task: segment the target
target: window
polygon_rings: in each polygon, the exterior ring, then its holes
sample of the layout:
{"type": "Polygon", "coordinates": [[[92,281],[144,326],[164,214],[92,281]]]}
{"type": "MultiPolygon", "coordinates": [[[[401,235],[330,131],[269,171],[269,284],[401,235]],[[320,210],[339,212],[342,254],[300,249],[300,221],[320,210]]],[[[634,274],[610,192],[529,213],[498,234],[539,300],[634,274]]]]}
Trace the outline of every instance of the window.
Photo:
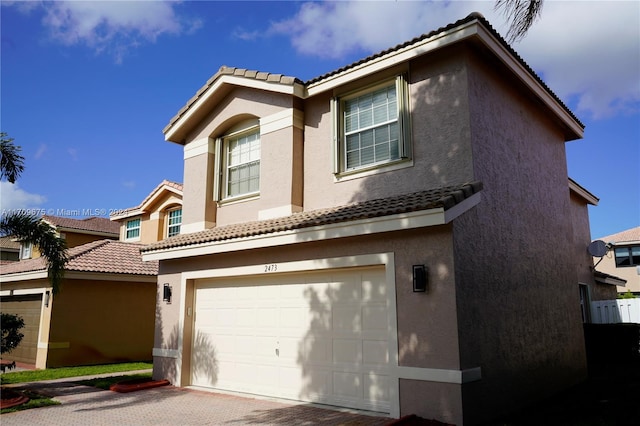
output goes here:
{"type": "Polygon", "coordinates": [[[260,131],[257,120],[252,120],[235,127],[230,133],[216,141],[216,152],[220,153],[216,162],[215,196],[217,200],[237,198],[258,194],[260,187],[260,160],[261,152],[260,131]]]}
{"type": "Polygon", "coordinates": [[[580,303],[582,318],[583,323],[587,323],[591,322],[590,307],[590,298],[589,289],[587,285],[583,284],[579,284],[579,291],[580,303]]]}
{"type": "Polygon", "coordinates": [[[395,79],[356,93],[344,96],[333,100],[336,140],[335,172],[340,173],[374,167],[403,159],[409,158],[409,138],[408,89],[405,78],[401,76],[395,79]]]}
{"type": "Polygon", "coordinates": [[[139,239],[140,235],[140,218],[136,219],[130,220],[126,222],[126,233],[125,237],[127,240],[130,239],[139,239]]]}
{"type": "Polygon", "coordinates": [[[26,241],[21,244],[21,254],[20,258],[23,259],[30,259],[32,256],[32,243],[27,241],[26,241]]]}
{"type": "Polygon", "coordinates": [[[180,230],[182,218],[182,208],[178,209],[175,209],[168,212],[168,221],[167,236],[169,237],[174,236],[180,234],[180,230]]]}
{"type": "Polygon", "coordinates": [[[614,251],[615,255],[615,260],[617,268],[618,267],[635,266],[640,265],[640,246],[631,246],[627,247],[616,247],[614,251]]]}

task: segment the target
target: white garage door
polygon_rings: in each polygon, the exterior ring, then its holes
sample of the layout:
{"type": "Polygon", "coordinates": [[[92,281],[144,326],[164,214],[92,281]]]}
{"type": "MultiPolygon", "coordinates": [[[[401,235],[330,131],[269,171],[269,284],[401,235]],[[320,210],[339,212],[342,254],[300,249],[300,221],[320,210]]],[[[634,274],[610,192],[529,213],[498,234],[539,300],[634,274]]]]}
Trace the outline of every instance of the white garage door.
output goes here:
{"type": "Polygon", "coordinates": [[[195,322],[192,358],[192,385],[383,412],[389,412],[388,352],[389,348],[389,325],[384,270],[379,268],[287,275],[200,281],[196,284],[195,322]]]}

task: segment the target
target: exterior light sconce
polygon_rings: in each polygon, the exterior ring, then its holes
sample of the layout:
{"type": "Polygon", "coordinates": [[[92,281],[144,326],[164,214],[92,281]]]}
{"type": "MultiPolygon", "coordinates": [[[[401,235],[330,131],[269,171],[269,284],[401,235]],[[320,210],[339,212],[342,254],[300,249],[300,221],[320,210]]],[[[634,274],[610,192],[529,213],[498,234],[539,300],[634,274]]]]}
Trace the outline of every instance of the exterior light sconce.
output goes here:
{"type": "Polygon", "coordinates": [[[166,282],[163,286],[163,301],[164,301],[168,304],[172,303],[171,302],[172,292],[172,287],[167,283],[166,282]]]}
{"type": "Polygon", "coordinates": [[[50,291],[46,291],[45,293],[44,300],[45,307],[49,307],[50,299],[50,291]]]}
{"type": "Polygon", "coordinates": [[[413,292],[426,292],[428,281],[428,269],[423,265],[413,265],[413,292]]]}

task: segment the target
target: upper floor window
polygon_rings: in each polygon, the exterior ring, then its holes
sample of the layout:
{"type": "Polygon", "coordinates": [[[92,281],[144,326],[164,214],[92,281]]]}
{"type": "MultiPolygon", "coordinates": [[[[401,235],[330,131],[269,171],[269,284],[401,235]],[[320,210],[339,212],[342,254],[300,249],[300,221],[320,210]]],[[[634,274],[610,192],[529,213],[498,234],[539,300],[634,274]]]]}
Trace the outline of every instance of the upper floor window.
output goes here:
{"type": "Polygon", "coordinates": [[[370,168],[396,161],[409,158],[409,138],[408,89],[406,81],[402,75],[395,79],[339,98],[334,99],[333,105],[337,146],[335,148],[335,172],[339,173],[370,168]]]}
{"type": "Polygon", "coordinates": [[[24,241],[21,245],[21,254],[20,258],[23,259],[30,259],[32,256],[32,243],[28,241],[24,241]]]}
{"type": "Polygon", "coordinates": [[[216,168],[215,195],[216,199],[226,199],[239,198],[258,194],[260,189],[260,161],[261,153],[260,130],[257,120],[252,120],[235,127],[225,136],[216,140],[216,150],[217,154],[216,168]]]}
{"type": "Polygon", "coordinates": [[[617,267],[634,266],[640,265],[640,246],[630,246],[628,247],[616,247],[614,251],[615,253],[615,261],[617,267]]]}
{"type": "Polygon", "coordinates": [[[180,231],[182,219],[182,208],[168,211],[168,221],[167,236],[169,237],[174,236],[180,234],[180,231]]]}
{"type": "Polygon", "coordinates": [[[140,229],[141,221],[138,217],[138,219],[134,219],[126,221],[126,233],[125,237],[127,240],[132,239],[139,239],[140,235],[140,229]]]}

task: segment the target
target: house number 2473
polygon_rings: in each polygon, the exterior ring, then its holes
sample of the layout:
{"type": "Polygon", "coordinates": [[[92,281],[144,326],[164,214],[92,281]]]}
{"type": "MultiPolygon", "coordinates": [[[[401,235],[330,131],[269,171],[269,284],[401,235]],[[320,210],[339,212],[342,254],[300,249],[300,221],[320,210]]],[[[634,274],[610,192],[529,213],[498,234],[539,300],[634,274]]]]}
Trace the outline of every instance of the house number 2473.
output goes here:
{"type": "Polygon", "coordinates": [[[276,272],[278,268],[277,269],[277,264],[266,264],[268,265],[264,265],[264,272],[276,272]]]}

